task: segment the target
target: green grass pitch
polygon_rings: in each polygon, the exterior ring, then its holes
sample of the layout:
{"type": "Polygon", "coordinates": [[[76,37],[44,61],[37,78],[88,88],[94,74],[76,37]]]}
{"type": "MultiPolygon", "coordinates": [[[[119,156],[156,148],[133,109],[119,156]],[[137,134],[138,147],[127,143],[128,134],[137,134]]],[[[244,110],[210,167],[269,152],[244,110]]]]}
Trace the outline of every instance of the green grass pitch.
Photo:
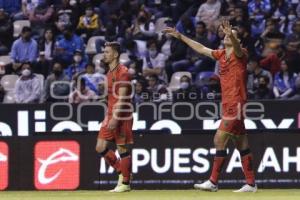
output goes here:
{"type": "Polygon", "coordinates": [[[300,200],[300,189],[281,190],[277,189],[278,190],[260,190],[256,193],[234,193],[230,190],[221,190],[215,193],[198,191],[194,190],[134,190],[130,192],[126,193],[117,194],[111,193],[104,191],[53,191],[49,192],[39,191],[26,191],[22,192],[16,191],[8,191],[0,192],[0,200],[68,200],[195,200],[262,200],[300,200]]]}

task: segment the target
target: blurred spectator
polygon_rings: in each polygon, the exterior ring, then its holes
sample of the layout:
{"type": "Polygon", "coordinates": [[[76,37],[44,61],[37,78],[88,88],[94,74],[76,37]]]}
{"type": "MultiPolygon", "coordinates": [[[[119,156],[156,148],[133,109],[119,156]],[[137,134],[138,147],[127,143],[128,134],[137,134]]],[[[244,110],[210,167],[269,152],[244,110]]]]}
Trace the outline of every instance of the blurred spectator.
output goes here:
{"type": "Polygon", "coordinates": [[[237,30],[239,37],[241,41],[239,42],[243,45],[241,46],[245,48],[248,50],[249,54],[249,56],[254,56],[255,54],[255,45],[254,47],[255,42],[254,37],[253,39],[248,28],[246,24],[244,23],[240,23],[238,24],[237,25],[237,30]]]}
{"type": "Polygon", "coordinates": [[[269,81],[269,77],[267,76],[260,76],[258,80],[258,86],[254,92],[253,97],[253,99],[259,100],[264,99],[271,99],[273,98],[273,94],[272,91],[269,86],[270,85],[269,81]]]}
{"type": "Polygon", "coordinates": [[[34,31],[39,37],[42,36],[44,28],[48,23],[48,25],[53,21],[54,11],[54,6],[52,5],[50,5],[49,0],[45,0],[45,2],[41,3],[30,12],[29,11],[29,16],[28,16],[31,23],[31,26],[34,31]]]}
{"type": "Polygon", "coordinates": [[[248,1],[248,12],[250,16],[260,16],[262,17],[269,14],[271,10],[271,5],[270,0],[252,0],[248,1]]]}
{"type": "MultiPolygon", "coordinates": [[[[284,31],[286,35],[290,35],[293,34],[294,25],[297,21],[297,15],[294,9],[290,9],[288,14],[287,19],[288,20],[286,26],[285,30],[284,31]]],[[[299,14],[298,16],[300,16],[299,14]]],[[[300,24],[300,21],[299,22],[300,24]]]]}
{"type": "Polygon", "coordinates": [[[293,100],[300,100],[300,75],[298,75],[295,81],[295,95],[288,99],[293,100]]]}
{"type": "Polygon", "coordinates": [[[291,96],[293,93],[295,89],[295,81],[297,76],[295,73],[291,72],[288,65],[284,59],[281,63],[281,70],[275,75],[274,82],[274,86],[273,91],[276,99],[285,99],[291,96]]]}
{"type": "Polygon", "coordinates": [[[55,52],[56,58],[61,61],[65,64],[67,65],[71,64],[73,56],[76,50],[81,50],[79,51],[84,52],[84,45],[83,41],[80,37],[73,33],[72,29],[69,25],[64,31],[63,33],[64,37],[56,43],[55,52]]]}
{"type": "Polygon", "coordinates": [[[169,82],[171,78],[173,73],[182,69],[186,64],[188,62],[186,58],[187,50],[187,45],[185,44],[181,41],[174,38],[172,38],[170,47],[172,54],[171,54],[166,62],[166,71],[168,78],[169,82]]]}
{"type": "Polygon", "coordinates": [[[0,0],[0,8],[4,9],[9,15],[14,16],[14,14],[18,13],[21,9],[21,1],[19,0],[0,0]]]}
{"type": "Polygon", "coordinates": [[[30,63],[22,63],[21,68],[22,72],[20,77],[17,81],[15,87],[15,97],[16,103],[37,103],[41,100],[42,92],[42,83],[40,79],[34,74],[33,75],[32,69],[30,63]]]}
{"type": "Polygon", "coordinates": [[[152,98],[151,99],[156,102],[168,100],[168,92],[165,85],[160,83],[157,75],[150,75],[148,79],[148,91],[152,94],[152,98]]]}
{"type": "Polygon", "coordinates": [[[274,19],[270,19],[266,20],[265,30],[264,31],[261,35],[260,37],[264,39],[282,39],[282,41],[285,37],[285,35],[284,34],[280,32],[280,28],[278,24],[279,23],[276,23],[274,19]]]}
{"type": "Polygon", "coordinates": [[[105,27],[107,25],[105,24],[109,22],[109,15],[110,17],[113,13],[114,14],[118,16],[119,13],[122,5],[124,2],[124,0],[105,0],[101,3],[100,7],[100,11],[101,15],[100,14],[101,20],[104,24],[105,27]]]}
{"type": "Polygon", "coordinates": [[[81,73],[85,71],[86,64],[87,64],[84,60],[82,53],[83,52],[79,49],[75,51],[73,58],[73,64],[71,64],[66,70],[65,68],[65,73],[69,80],[76,79],[81,73]]]}
{"type": "Polygon", "coordinates": [[[167,78],[165,70],[165,63],[166,59],[164,55],[159,51],[157,42],[154,40],[150,40],[152,41],[148,41],[147,46],[148,52],[144,58],[143,59],[143,74],[146,78],[147,77],[151,75],[156,75],[159,77],[160,81],[167,83],[167,78]]]}
{"type": "Polygon", "coordinates": [[[43,37],[40,41],[39,44],[39,50],[45,54],[45,59],[48,60],[52,60],[54,55],[55,42],[55,38],[53,30],[50,28],[46,28],[44,32],[43,37]]]}
{"type": "Polygon", "coordinates": [[[141,10],[138,15],[137,18],[130,28],[127,29],[127,38],[132,38],[138,40],[147,40],[154,39],[158,36],[157,35],[155,32],[155,28],[154,24],[151,20],[150,18],[150,14],[144,10],[141,10]]]}
{"type": "Polygon", "coordinates": [[[50,70],[51,65],[51,61],[47,60],[45,57],[45,52],[43,52],[41,51],[38,58],[36,63],[33,63],[33,72],[35,73],[42,74],[44,77],[45,78],[49,75],[51,68],[50,70]]]}
{"type": "Polygon", "coordinates": [[[61,0],[59,5],[57,6],[56,13],[57,18],[55,23],[57,28],[61,31],[63,30],[65,26],[71,26],[73,27],[77,25],[78,24],[78,20],[80,15],[78,6],[76,1],[72,0],[61,0]]]}
{"type": "Polygon", "coordinates": [[[290,41],[298,41],[299,44],[300,38],[300,19],[297,19],[294,23],[292,28],[292,32],[291,34],[287,36],[287,40],[286,43],[288,43],[290,41]]]}
{"type": "Polygon", "coordinates": [[[92,63],[88,63],[86,66],[86,73],[84,73],[82,77],[85,81],[87,87],[91,90],[95,92],[96,94],[101,95],[102,95],[98,89],[99,89],[98,86],[100,83],[104,82],[105,78],[105,76],[101,74],[95,72],[95,65],[92,63]]]}
{"type": "Polygon", "coordinates": [[[206,3],[204,3],[200,6],[196,15],[197,22],[198,21],[202,21],[208,25],[214,23],[218,18],[220,14],[221,6],[221,4],[219,0],[207,0],[206,3]]]}
{"type": "Polygon", "coordinates": [[[183,101],[196,101],[200,99],[200,96],[196,88],[192,83],[191,79],[187,76],[182,76],[180,79],[180,89],[179,89],[174,92],[173,93],[173,100],[174,102],[183,101]]]}
{"type": "Polygon", "coordinates": [[[68,98],[68,97],[70,93],[70,83],[67,76],[63,73],[63,67],[61,63],[57,62],[55,62],[53,66],[52,74],[49,75],[46,80],[45,83],[44,93],[43,98],[43,102],[47,101],[48,102],[53,102],[60,101],[55,97],[62,98],[61,100],[63,100],[63,96],[68,98]],[[52,89],[52,94],[51,92],[52,89]],[[51,95],[53,94],[54,96],[51,95]]]}
{"type": "Polygon", "coordinates": [[[16,73],[19,69],[21,65],[21,63],[28,62],[32,62],[36,61],[38,54],[38,46],[37,42],[33,39],[31,37],[31,28],[29,27],[23,27],[21,35],[21,37],[15,41],[14,42],[12,46],[11,54],[11,58],[13,61],[12,71],[16,73]]]}
{"type": "Polygon", "coordinates": [[[29,17],[30,13],[32,13],[36,7],[37,7],[41,4],[45,2],[47,0],[22,0],[22,7],[21,12],[19,12],[14,15],[14,19],[17,20],[27,19],[29,17]]]}
{"type": "Polygon", "coordinates": [[[0,83],[0,103],[2,103],[5,95],[5,91],[2,85],[0,83]]]}
{"type": "Polygon", "coordinates": [[[273,76],[280,70],[281,60],[285,55],[284,47],[283,46],[279,46],[277,49],[277,52],[272,53],[274,52],[268,54],[266,57],[261,60],[260,61],[260,66],[265,69],[266,69],[271,72],[272,76],[273,76]]]}
{"type": "Polygon", "coordinates": [[[137,81],[136,79],[135,87],[135,91],[133,99],[133,103],[136,104],[142,103],[150,100],[151,95],[147,88],[147,83],[145,79],[138,79],[137,81]]]}
{"type": "Polygon", "coordinates": [[[10,19],[10,18],[6,12],[2,9],[0,9],[0,55],[7,55],[10,50],[9,49],[11,48],[11,44],[13,41],[13,29],[12,22],[10,19]]]}
{"type": "Polygon", "coordinates": [[[98,15],[95,13],[94,12],[93,7],[89,6],[88,6],[85,11],[85,15],[81,16],[78,23],[77,28],[80,32],[82,34],[86,34],[87,36],[87,38],[89,38],[94,35],[96,30],[98,30],[101,26],[98,15]]]}
{"type": "Polygon", "coordinates": [[[183,15],[180,19],[176,25],[176,29],[181,33],[188,36],[189,37],[195,37],[195,33],[196,21],[194,17],[191,17],[187,15],[183,15]]]}
{"type": "Polygon", "coordinates": [[[272,76],[270,72],[261,68],[259,64],[259,59],[256,57],[251,57],[248,64],[248,73],[249,71],[247,85],[248,93],[253,94],[255,90],[257,90],[259,86],[259,78],[263,76],[268,77],[268,83],[267,87],[272,88],[273,84],[272,83],[272,76]]]}
{"type": "Polygon", "coordinates": [[[77,80],[77,82],[75,90],[70,94],[69,99],[69,103],[73,103],[78,104],[83,102],[87,102],[92,100],[95,99],[96,95],[95,92],[94,92],[87,87],[84,79],[79,79],[81,80],[77,80]]]}

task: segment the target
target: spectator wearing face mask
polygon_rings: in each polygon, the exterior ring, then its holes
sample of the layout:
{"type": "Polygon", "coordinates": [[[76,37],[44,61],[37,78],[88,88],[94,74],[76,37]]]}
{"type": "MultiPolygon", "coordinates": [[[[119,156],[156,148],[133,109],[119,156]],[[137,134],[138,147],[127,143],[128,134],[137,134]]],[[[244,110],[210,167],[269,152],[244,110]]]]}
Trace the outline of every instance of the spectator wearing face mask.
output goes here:
{"type": "Polygon", "coordinates": [[[98,86],[101,82],[104,82],[105,78],[105,76],[99,73],[96,73],[95,70],[95,65],[92,63],[88,63],[86,66],[86,73],[84,73],[82,77],[85,81],[86,85],[89,89],[93,91],[97,94],[100,94],[98,86]]]}
{"type": "Polygon", "coordinates": [[[180,78],[180,89],[176,90],[173,94],[173,100],[174,102],[183,101],[195,101],[200,99],[200,96],[196,88],[192,83],[191,78],[185,75],[180,78]]]}
{"type": "Polygon", "coordinates": [[[77,49],[73,57],[73,64],[70,65],[65,71],[66,76],[70,79],[68,80],[76,79],[79,75],[85,71],[85,67],[87,63],[85,62],[83,58],[82,51],[79,49],[77,49]]]}
{"type": "Polygon", "coordinates": [[[43,102],[48,101],[46,102],[51,102],[62,101],[68,98],[68,96],[70,92],[70,83],[67,76],[63,73],[63,67],[61,63],[57,62],[55,62],[53,66],[52,74],[49,75],[46,80],[45,83],[44,93],[43,98],[43,102]]]}
{"type": "Polygon", "coordinates": [[[55,53],[56,59],[62,62],[67,65],[69,65],[72,63],[73,59],[72,59],[76,50],[81,50],[79,51],[84,52],[84,43],[81,37],[80,37],[73,33],[72,28],[73,27],[67,26],[64,31],[63,34],[64,37],[58,41],[56,43],[55,49],[55,53]]]}
{"type": "Polygon", "coordinates": [[[260,76],[258,80],[258,86],[254,92],[253,97],[253,99],[259,100],[260,99],[272,99],[273,97],[272,91],[269,87],[269,77],[267,76],[260,76]]]}
{"type": "Polygon", "coordinates": [[[14,42],[12,46],[11,55],[11,59],[13,60],[12,71],[13,72],[18,72],[22,63],[27,62],[34,62],[37,60],[38,54],[38,46],[37,42],[33,39],[31,37],[31,28],[29,27],[23,27],[21,34],[21,37],[14,42]]]}
{"type": "Polygon", "coordinates": [[[32,73],[31,64],[29,63],[23,63],[21,66],[21,75],[19,79],[17,81],[15,87],[15,97],[16,103],[37,103],[40,101],[42,93],[42,85],[41,81],[36,75],[32,73]]]}
{"type": "Polygon", "coordinates": [[[94,92],[87,87],[86,88],[86,83],[84,79],[78,79],[75,90],[70,94],[69,99],[69,103],[73,103],[78,104],[84,102],[88,102],[96,98],[96,96],[95,92],[94,92]]]}
{"type": "Polygon", "coordinates": [[[149,41],[147,45],[148,52],[146,55],[143,59],[143,76],[146,77],[150,76],[151,75],[157,75],[161,81],[166,82],[167,82],[167,78],[165,70],[165,65],[166,57],[159,51],[157,43],[154,39],[153,41],[149,41]]]}

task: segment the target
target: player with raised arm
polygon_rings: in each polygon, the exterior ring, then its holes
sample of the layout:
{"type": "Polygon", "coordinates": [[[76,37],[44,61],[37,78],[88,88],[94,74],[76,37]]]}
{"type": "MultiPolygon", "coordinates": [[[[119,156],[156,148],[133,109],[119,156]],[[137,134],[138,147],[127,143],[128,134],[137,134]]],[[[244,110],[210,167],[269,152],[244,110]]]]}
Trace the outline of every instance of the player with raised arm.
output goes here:
{"type": "Polygon", "coordinates": [[[133,143],[132,128],[133,121],[132,116],[131,95],[132,87],[131,89],[130,76],[127,67],[119,63],[119,59],[121,51],[120,44],[116,42],[109,42],[105,44],[103,60],[109,67],[109,70],[107,74],[108,100],[108,107],[106,115],[98,135],[96,150],[105,160],[108,164],[114,168],[119,175],[118,184],[111,192],[126,192],[131,190],[130,186],[131,174],[131,159],[129,146],[133,143]],[[117,158],[113,150],[108,149],[108,145],[111,141],[116,144],[120,155],[120,159],[117,158]]]}
{"type": "Polygon", "coordinates": [[[237,36],[237,31],[233,29],[228,21],[222,21],[221,28],[225,34],[224,41],[225,49],[213,50],[199,43],[194,41],[178,32],[173,28],[166,28],[164,32],[184,42],[198,53],[205,55],[219,61],[220,66],[219,73],[221,85],[222,107],[222,116],[221,123],[214,137],[214,143],[216,150],[216,154],[214,158],[212,171],[209,179],[201,184],[195,184],[194,188],[209,191],[218,191],[218,178],[225,161],[227,155],[226,148],[227,144],[230,139],[234,142],[236,148],[239,150],[241,157],[243,171],[246,179],[246,184],[240,189],[233,192],[257,192],[257,187],[255,183],[255,177],[252,163],[253,157],[249,148],[248,139],[245,130],[243,114],[243,107],[247,100],[247,92],[246,85],[247,75],[246,70],[248,55],[247,51],[241,47],[240,42],[237,36]]]}

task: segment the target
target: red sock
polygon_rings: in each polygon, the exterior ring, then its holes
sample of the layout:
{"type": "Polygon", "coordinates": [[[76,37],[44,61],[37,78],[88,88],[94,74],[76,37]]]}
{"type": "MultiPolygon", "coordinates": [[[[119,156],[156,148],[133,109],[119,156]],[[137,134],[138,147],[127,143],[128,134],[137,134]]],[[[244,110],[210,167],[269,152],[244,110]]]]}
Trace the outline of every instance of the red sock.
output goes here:
{"type": "Polygon", "coordinates": [[[241,157],[243,170],[246,180],[247,184],[254,186],[255,184],[255,177],[253,167],[253,157],[250,151],[250,149],[247,149],[240,152],[242,159],[241,157]]]}
{"type": "Polygon", "coordinates": [[[119,174],[121,170],[120,167],[120,160],[118,160],[116,156],[114,151],[110,150],[106,149],[108,150],[106,150],[100,154],[104,157],[104,158],[107,163],[111,166],[112,166],[119,174]]]}
{"type": "Polygon", "coordinates": [[[216,156],[214,158],[213,166],[210,178],[210,181],[215,184],[219,183],[218,182],[219,175],[223,167],[227,155],[226,150],[219,150],[216,152],[216,156]]]}
{"type": "Polygon", "coordinates": [[[132,162],[131,157],[129,153],[125,153],[120,155],[121,157],[120,166],[121,172],[123,176],[123,182],[124,184],[128,184],[130,183],[131,173],[131,168],[132,162]]]}

